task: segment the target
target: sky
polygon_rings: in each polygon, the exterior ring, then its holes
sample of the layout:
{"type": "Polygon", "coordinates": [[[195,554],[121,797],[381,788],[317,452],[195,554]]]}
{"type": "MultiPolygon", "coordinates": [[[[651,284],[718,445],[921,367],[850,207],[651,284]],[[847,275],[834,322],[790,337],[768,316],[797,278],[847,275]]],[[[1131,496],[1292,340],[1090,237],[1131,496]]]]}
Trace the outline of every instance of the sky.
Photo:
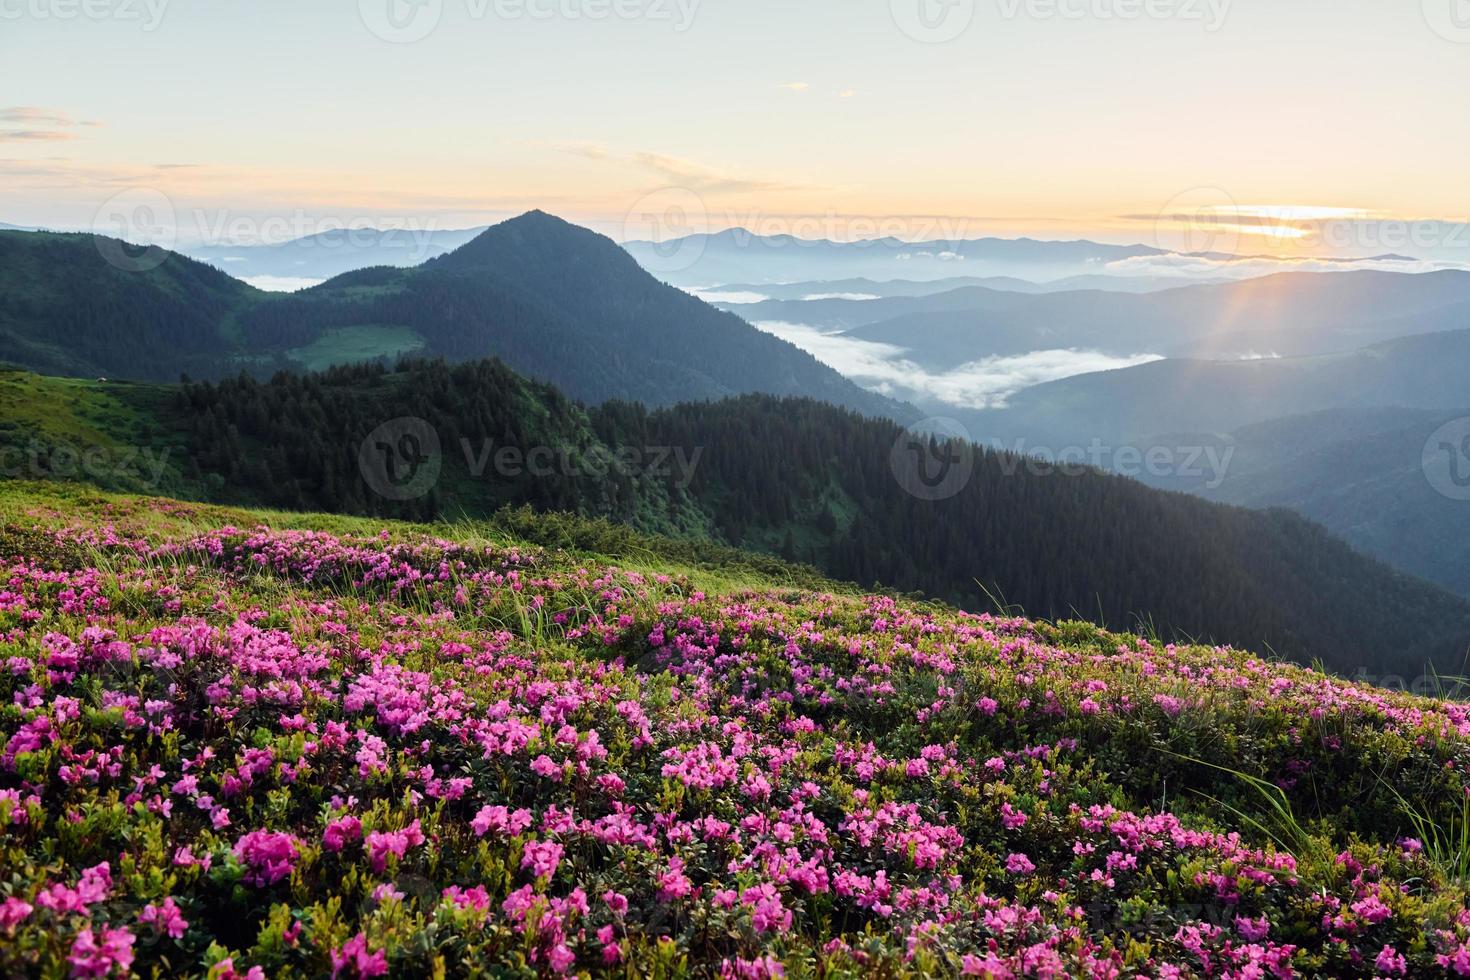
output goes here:
{"type": "Polygon", "coordinates": [[[1206,247],[1227,236],[1247,254],[1421,254],[1470,247],[1470,237],[1444,242],[1470,210],[1470,0],[359,0],[0,0],[0,222],[66,228],[167,224],[181,242],[277,240],[341,226],[472,227],[540,207],[624,240],[730,227],[840,239],[885,234],[911,239],[1022,235],[1206,247]]]}

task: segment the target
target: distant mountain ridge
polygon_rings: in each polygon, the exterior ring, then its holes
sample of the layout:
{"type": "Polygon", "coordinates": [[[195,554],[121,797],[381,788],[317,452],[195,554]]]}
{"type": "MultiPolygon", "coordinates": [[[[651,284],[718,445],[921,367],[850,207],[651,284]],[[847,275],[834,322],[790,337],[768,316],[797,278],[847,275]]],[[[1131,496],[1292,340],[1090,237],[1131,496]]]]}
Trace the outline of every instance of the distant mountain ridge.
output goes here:
{"type": "Polygon", "coordinates": [[[969,417],[980,430],[1008,439],[1021,437],[1054,445],[1085,445],[1095,439],[1114,446],[1181,432],[1225,433],[1283,418],[1324,411],[1394,408],[1428,411],[1456,411],[1470,403],[1465,366],[1470,364],[1470,329],[1404,337],[1339,354],[1308,357],[1226,361],[1164,360],[1118,370],[1078,376],[1029,387],[1013,396],[1007,409],[976,413],[969,417]]]}
{"type": "Polygon", "coordinates": [[[1191,285],[1143,294],[1091,290],[1034,294],[968,286],[944,292],[863,300],[843,298],[797,301],[773,300],[734,307],[750,320],[803,323],[843,332],[846,337],[904,348],[906,358],[926,368],[942,370],[986,357],[1054,348],[1081,348],[1119,356],[1148,353],[1171,357],[1223,358],[1309,355],[1351,350],[1400,337],[1436,331],[1470,328],[1470,272],[1449,270],[1414,274],[1371,270],[1334,272],[1286,272],[1231,283],[1191,285]]]}
{"type": "Polygon", "coordinates": [[[179,251],[195,259],[207,262],[238,278],[270,277],[324,280],[359,269],[377,266],[412,267],[452,251],[486,230],[487,225],[468,229],[402,228],[341,228],[274,244],[252,244],[246,245],[212,244],[180,247],[179,251]]]}
{"type": "Polygon", "coordinates": [[[1131,258],[1165,254],[1163,250],[1144,245],[1112,245],[1085,241],[985,238],[911,242],[893,237],[847,241],[801,238],[787,234],[761,235],[737,228],[714,233],[689,235],[669,242],[625,241],[623,247],[656,276],[683,286],[705,286],[721,282],[767,282],[851,278],[927,280],[974,274],[966,265],[981,267],[982,274],[1044,280],[1097,271],[1100,264],[1131,258]]]}
{"type": "Polygon", "coordinates": [[[1146,293],[1203,284],[1224,284],[1235,280],[1187,277],[1133,276],[1095,274],[1074,276],[1042,282],[1003,276],[961,276],[931,280],[878,280],[863,278],[853,278],[837,280],[758,284],[754,283],[724,284],[696,291],[718,307],[738,313],[753,304],[716,298],[721,295],[745,293],[764,296],[764,301],[817,301],[811,297],[844,298],[866,297],[883,298],[930,296],[966,287],[978,287],[1000,291],[1036,294],[1092,289],[1111,292],[1146,293]]]}
{"type": "MultiPolygon", "coordinates": [[[[1113,244],[1082,240],[1042,240],[1031,238],[944,238],[914,241],[891,237],[846,241],[799,237],[788,234],[761,235],[740,227],[713,233],[696,233],[664,241],[626,240],[622,246],[657,277],[685,287],[706,288],[719,283],[759,284],[856,278],[934,280],[959,276],[1012,277],[1038,283],[1102,273],[1111,262],[1169,256],[1225,262],[1277,258],[1270,255],[1249,255],[1209,251],[1180,253],[1144,244],[1113,244]]],[[[1386,254],[1367,258],[1323,257],[1320,262],[1413,262],[1412,257],[1386,254]]]]}

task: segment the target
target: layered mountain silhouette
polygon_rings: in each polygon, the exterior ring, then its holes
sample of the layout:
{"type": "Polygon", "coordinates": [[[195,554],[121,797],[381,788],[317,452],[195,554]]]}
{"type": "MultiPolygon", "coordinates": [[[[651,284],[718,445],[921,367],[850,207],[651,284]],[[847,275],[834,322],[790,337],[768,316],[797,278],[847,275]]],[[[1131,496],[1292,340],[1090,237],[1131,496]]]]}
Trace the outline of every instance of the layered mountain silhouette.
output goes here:
{"type": "Polygon", "coordinates": [[[917,412],[862,389],[800,350],[653,278],[611,240],[539,211],[491,227],[452,252],[414,268],[380,267],[355,271],[294,295],[264,293],[201,263],[164,250],[141,249],[92,235],[0,233],[0,359],[44,372],[164,380],[186,373],[212,378],[244,370],[264,375],[284,367],[316,366],[417,352],[459,360],[497,355],[522,373],[553,382],[573,397],[593,403],[618,397],[658,405],[754,392],[809,395],[870,414],[915,418],[917,412]]]}
{"type": "Polygon", "coordinates": [[[1151,439],[1170,432],[1224,433],[1286,417],[1343,409],[1399,408],[1432,411],[1455,411],[1470,405],[1465,366],[1470,363],[1470,329],[1405,337],[1344,353],[1308,357],[1243,360],[1163,360],[1124,369],[1077,376],[1030,387],[1012,396],[1008,408],[974,415],[991,433],[1082,446],[1094,439],[1115,445],[1151,439]]]}
{"type": "Polygon", "coordinates": [[[368,228],[341,228],[273,244],[229,245],[207,245],[181,249],[191,257],[213,264],[240,278],[265,277],[323,280],[363,268],[381,265],[411,267],[452,251],[484,231],[484,227],[449,230],[404,227],[384,229],[368,228]]]}
{"type": "Polygon", "coordinates": [[[740,314],[753,321],[778,320],[843,331],[846,337],[903,347],[907,359],[929,369],[940,370],[986,357],[1057,348],[1086,348],[1120,356],[1146,352],[1165,356],[1223,358],[1269,355],[1288,356],[1344,351],[1410,334],[1470,328],[1470,273],[1451,270],[1419,274],[1358,270],[1322,273],[1282,273],[1233,283],[1189,286],[1139,295],[1097,290],[1081,290],[1037,295],[973,286],[925,295],[870,299],[775,300],[739,306],[740,314]]]}

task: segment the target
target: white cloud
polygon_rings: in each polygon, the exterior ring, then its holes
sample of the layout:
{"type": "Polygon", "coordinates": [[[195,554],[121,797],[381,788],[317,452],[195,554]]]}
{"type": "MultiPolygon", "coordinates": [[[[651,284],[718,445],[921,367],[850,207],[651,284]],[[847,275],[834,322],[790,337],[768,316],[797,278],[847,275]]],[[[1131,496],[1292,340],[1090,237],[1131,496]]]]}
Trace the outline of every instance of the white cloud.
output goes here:
{"type": "Polygon", "coordinates": [[[0,121],[50,127],[73,127],[78,126],[95,127],[101,124],[95,121],[84,120],[79,123],[68,114],[60,110],[33,106],[14,106],[0,109],[0,121]]]}
{"type": "Polygon", "coordinates": [[[688,292],[709,303],[742,304],[750,304],[762,302],[771,298],[766,295],[751,291],[731,291],[691,288],[688,292]]]}
{"type": "Polygon", "coordinates": [[[838,300],[863,301],[875,300],[882,297],[875,294],[851,292],[835,292],[831,293],[817,293],[803,296],[802,301],[838,300]]]}
{"type": "Polygon", "coordinates": [[[1109,274],[1122,276],[1175,277],[1185,280],[1200,278],[1245,280],[1283,272],[1338,272],[1372,270],[1406,273],[1418,273],[1448,269],[1470,270],[1470,263],[1411,260],[1387,260],[1363,259],[1334,261],[1329,259],[1256,257],[1225,260],[1173,253],[1137,256],[1106,263],[1104,269],[1109,274]]]}
{"type": "Polygon", "coordinates": [[[675,185],[698,192],[702,191],[735,193],[757,191],[772,191],[792,189],[797,186],[776,181],[733,174],[693,161],[658,153],[636,152],[630,158],[632,162],[656,174],[675,185]]]}
{"type": "Polygon", "coordinates": [[[1148,354],[1120,357],[1089,350],[1064,349],[1035,351],[1020,355],[986,357],[934,374],[904,357],[907,350],[898,346],[852,338],[836,332],[825,332],[809,325],[777,321],[761,321],[754,326],[790,342],[861,385],[897,397],[924,403],[939,403],[971,409],[1004,408],[1008,398],[1027,387],[1076,375],[1124,368],[1161,359],[1159,355],[1148,354]]]}
{"type": "Polygon", "coordinates": [[[57,142],[76,139],[75,133],[52,130],[9,130],[0,132],[0,142],[57,142]]]}

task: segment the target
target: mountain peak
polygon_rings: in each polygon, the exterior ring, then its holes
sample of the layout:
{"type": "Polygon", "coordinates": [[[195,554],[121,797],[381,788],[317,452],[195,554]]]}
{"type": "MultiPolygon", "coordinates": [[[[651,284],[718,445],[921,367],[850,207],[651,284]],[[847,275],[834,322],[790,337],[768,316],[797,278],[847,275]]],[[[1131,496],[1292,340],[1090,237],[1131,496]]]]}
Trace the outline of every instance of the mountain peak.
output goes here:
{"type": "Polygon", "coordinates": [[[541,209],[532,209],[516,217],[507,220],[500,224],[510,226],[518,225],[525,226],[545,225],[554,226],[570,226],[570,223],[559,217],[541,209]]]}

